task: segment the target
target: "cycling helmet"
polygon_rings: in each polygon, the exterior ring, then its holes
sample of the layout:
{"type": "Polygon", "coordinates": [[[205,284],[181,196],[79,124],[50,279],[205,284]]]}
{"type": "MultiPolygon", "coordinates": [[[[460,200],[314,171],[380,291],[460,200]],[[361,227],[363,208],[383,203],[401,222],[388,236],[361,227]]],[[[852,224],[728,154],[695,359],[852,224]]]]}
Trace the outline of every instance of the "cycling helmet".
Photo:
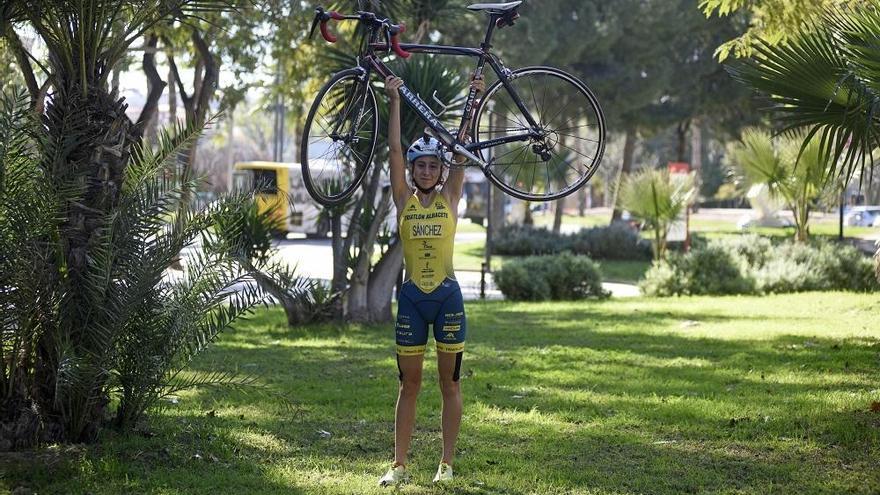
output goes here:
{"type": "Polygon", "coordinates": [[[436,139],[427,135],[422,138],[416,140],[408,149],[406,157],[408,163],[413,164],[418,157],[428,156],[434,156],[443,162],[443,148],[441,143],[436,139]]]}
{"type": "Polygon", "coordinates": [[[410,165],[409,170],[412,175],[416,159],[426,156],[432,156],[439,159],[442,166],[440,176],[435,184],[430,188],[424,188],[418,185],[414,178],[410,175],[410,179],[413,186],[425,195],[438,188],[442,188],[449,171],[446,160],[444,160],[444,154],[447,161],[451,154],[445,151],[441,143],[435,138],[426,135],[416,140],[410,147],[407,152],[407,161],[410,165]]]}

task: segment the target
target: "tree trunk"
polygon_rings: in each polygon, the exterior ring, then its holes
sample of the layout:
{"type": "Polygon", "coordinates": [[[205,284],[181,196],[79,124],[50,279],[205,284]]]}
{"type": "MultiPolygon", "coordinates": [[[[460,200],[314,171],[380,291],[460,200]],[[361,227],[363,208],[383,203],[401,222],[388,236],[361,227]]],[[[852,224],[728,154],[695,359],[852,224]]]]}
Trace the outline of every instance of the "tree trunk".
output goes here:
{"type": "Polygon", "coordinates": [[[345,275],[346,269],[345,256],[342,248],[343,246],[341,234],[341,222],[342,212],[332,212],[330,216],[331,230],[331,243],[334,266],[333,275],[331,285],[332,291],[339,291],[344,290],[346,283],[345,275]]]}
{"type": "Polygon", "coordinates": [[[636,129],[629,126],[626,130],[623,156],[623,160],[619,172],[615,181],[611,204],[613,211],[611,221],[612,224],[621,220],[622,212],[618,204],[618,196],[621,182],[625,176],[629,174],[631,170],[634,155],[636,139],[636,129]]]}
{"type": "Polygon", "coordinates": [[[566,197],[564,197],[555,201],[555,206],[554,219],[552,229],[555,234],[559,234],[561,229],[561,225],[563,217],[566,197]]]}
{"type": "Polygon", "coordinates": [[[143,71],[147,78],[147,85],[148,91],[146,100],[139,117],[136,122],[135,132],[139,133],[148,144],[154,140],[157,133],[158,111],[158,103],[167,84],[161,78],[157,70],[155,62],[155,54],[158,41],[158,36],[152,35],[147,37],[142,62],[143,71]]]}
{"type": "Polygon", "coordinates": [[[403,263],[403,251],[401,242],[396,240],[377,263],[370,276],[368,294],[368,306],[370,313],[370,321],[378,323],[392,321],[393,317],[391,309],[391,295],[398,278],[403,263]]]}
{"type": "Polygon", "coordinates": [[[694,175],[694,186],[696,193],[696,197],[693,203],[692,210],[695,213],[698,209],[699,201],[698,201],[702,175],[702,126],[700,120],[694,119],[691,125],[691,169],[694,175]]]}
{"type": "MultiPolygon", "coordinates": [[[[355,267],[350,282],[347,304],[347,314],[349,321],[362,322],[372,322],[371,307],[369,303],[369,292],[371,273],[372,256],[379,229],[391,206],[391,188],[387,187],[383,192],[369,228],[363,235],[359,243],[359,250],[355,267]]],[[[390,290],[387,297],[390,301],[390,290]]]]}
{"type": "MultiPolygon", "coordinates": [[[[497,239],[506,222],[505,205],[507,200],[505,195],[501,190],[496,188],[491,193],[491,219],[490,226],[492,231],[491,234],[493,239],[497,239]]],[[[491,188],[495,187],[489,182],[488,187],[491,188]]]]}
{"type": "Polygon", "coordinates": [[[793,205],[793,212],[796,228],[795,238],[796,242],[803,243],[807,241],[809,236],[808,229],[809,206],[806,203],[798,205],[793,205]]]}
{"type": "Polygon", "coordinates": [[[592,185],[588,183],[578,191],[578,214],[580,217],[584,217],[586,212],[587,200],[587,196],[592,190],[592,185]]]}
{"type": "MultiPolygon", "coordinates": [[[[71,188],[78,191],[79,200],[66,202],[63,206],[59,245],[63,246],[64,274],[59,291],[66,295],[58,310],[61,325],[56,332],[43,334],[37,354],[41,360],[35,367],[42,370],[58,370],[62,349],[66,358],[76,363],[79,356],[108,356],[114,343],[112,336],[100,335],[91,327],[107,323],[91,312],[97,305],[93,263],[106,223],[107,215],[117,206],[131,146],[135,140],[125,109],[124,101],[98,81],[91,81],[86,91],[75,82],[60,81],[49,101],[44,122],[48,139],[59,145],[52,148],[63,152],[46,158],[49,165],[47,172],[56,189],[71,188]],[[78,130],[75,138],[70,137],[69,122],[80,122],[84,127],[78,130]]],[[[58,418],[62,423],[64,439],[71,442],[94,441],[108,403],[106,384],[109,376],[104,368],[77,370],[79,388],[85,392],[66,395],[63,391],[72,386],[54,372],[44,375],[43,393],[37,395],[47,402],[38,405],[38,409],[45,412],[45,418],[58,418]]],[[[56,266],[59,274],[63,267],[56,266]]]]}
{"type": "Polygon", "coordinates": [[[31,100],[31,107],[36,108],[39,106],[40,96],[40,87],[36,79],[27,51],[18,35],[12,28],[10,24],[2,26],[3,31],[0,31],[0,37],[6,39],[19,67],[29,93],[31,100]]]}
{"type": "Polygon", "coordinates": [[[687,135],[690,125],[690,120],[686,120],[679,123],[676,127],[677,142],[676,151],[676,162],[686,162],[687,142],[687,135]]]}
{"type": "Polygon", "coordinates": [[[174,69],[169,69],[168,78],[168,90],[169,88],[168,97],[169,119],[168,122],[172,129],[177,125],[177,87],[174,69]]]}

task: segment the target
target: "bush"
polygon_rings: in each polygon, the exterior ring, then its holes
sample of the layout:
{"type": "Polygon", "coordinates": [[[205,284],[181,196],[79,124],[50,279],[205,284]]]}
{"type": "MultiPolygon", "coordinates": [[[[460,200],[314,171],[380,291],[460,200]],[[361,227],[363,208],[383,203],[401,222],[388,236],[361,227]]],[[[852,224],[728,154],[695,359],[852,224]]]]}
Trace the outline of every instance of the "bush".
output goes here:
{"type": "MultiPolygon", "coordinates": [[[[752,234],[725,238],[723,241],[717,240],[712,244],[720,247],[736,258],[741,259],[750,267],[757,268],[764,266],[774,251],[774,245],[771,239],[757,235],[752,234]]],[[[708,246],[711,243],[707,240],[704,246],[708,246]]]]}
{"type": "Polygon", "coordinates": [[[650,242],[641,239],[638,233],[624,224],[616,224],[611,226],[603,227],[586,228],[574,234],[556,234],[546,229],[520,225],[506,226],[499,230],[497,238],[493,239],[492,254],[520,256],[556,254],[568,251],[595,259],[649,260],[653,257],[650,242]]]}
{"type": "Polygon", "coordinates": [[[813,290],[842,290],[865,291],[875,290],[878,284],[873,274],[872,262],[854,247],[821,242],[814,245],[787,243],[780,246],[769,261],[757,270],[758,285],[761,292],[774,293],[798,292],[813,290]]]}
{"type": "Polygon", "coordinates": [[[713,240],[684,254],[675,254],[651,266],[640,286],[644,294],[657,296],[711,294],[783,293],[816,290],[836,290],[871,291],[880,289],[880,283],[876,279],[872,261],[851,246],[822,242],[808,244],[787,242],[775,245],[768,239],[756,235],[713,240]]]}
{"type": "Polygon", "coordinates": [[[712,294],[717,295],[754,293],[756,283],[743,262],[721,246],[711,245],[704,248],[693,250],[685,254],[672,254],[663,261],[655,262],[648,271],[640,287],[645,294],[659,296],[712,294]]]}
{"type": "Polygon", "coordinates": [[[650,242],[641,238],[637,232],[623,223],[616,223],[609,226],[584,229],[570,236],[569,242],[571,251],[577,254],[582,254],[594,259],[639,260],[650,260],[652,256],[652,250],[650,242]]]}
{"type": "Polygon", "coordinates": [[[519,301],[566,300],[579,300],[589,298],[605,298],[611,295],[602,288],[601,275],[597,265],[587,257],[571,255],[567,253],[560,255],[527,257],[505,263],[494,275],[496,284],[507,299],[519,301]]]}
{"type": "Polygon", "coordinates": [[[553,234],[550,230],[524,225],[508,225],[499,229],[497,236],[493,238],[492,247],[492,254],[522,256],[549,254],[555,254],[564,250],[565,236],[558,234],[553,234]]]}

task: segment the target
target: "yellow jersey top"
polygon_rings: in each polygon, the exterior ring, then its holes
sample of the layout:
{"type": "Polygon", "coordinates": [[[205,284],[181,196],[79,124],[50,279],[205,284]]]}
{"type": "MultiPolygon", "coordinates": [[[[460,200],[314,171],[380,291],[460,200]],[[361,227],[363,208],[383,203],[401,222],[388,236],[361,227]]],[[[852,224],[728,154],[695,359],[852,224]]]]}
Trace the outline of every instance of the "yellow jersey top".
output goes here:
{"type": "Polygon", "coordinates": [[[438,287],[445,278],[455,279],[454,271],[452,262],[456,220],[444,196],[438,193],[427,207],[423,207],[415,193],[407,199],[399,216],[399,232],[403,247],[406,272],[405,280],[411,280],[422,292],[429,293],[438,287]]]}

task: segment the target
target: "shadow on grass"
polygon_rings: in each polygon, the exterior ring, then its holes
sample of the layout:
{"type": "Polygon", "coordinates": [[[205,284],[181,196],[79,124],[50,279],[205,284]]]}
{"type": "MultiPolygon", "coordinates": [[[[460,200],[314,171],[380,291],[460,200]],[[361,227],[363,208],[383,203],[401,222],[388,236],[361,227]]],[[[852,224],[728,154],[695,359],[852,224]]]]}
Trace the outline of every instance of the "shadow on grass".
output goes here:
{"type": "MultiPolygon", "coordinates": [[[[724,323],[737,320],[759,323],[768,316],[707,314],[687,309],[612,313],[600,304],[533,312],[519,310],[516,305],[496,304],[476,307],[469,318],[471,333],[462,372],[466,411],[456,469],[462,480],[451,493],[562,493],[588,489],[606,493],[697,493],[701,492],[868,493],[877,475],[871,470],[880,442],[879,416],[838,405],[841,396],[867,396],[876,366],[878,338],[832,339],[785,335],[766,340],[695,338],[647,330],[674,327],[681,322],[724,323]]],[[[181,493],[228,493],[229,486],[242,493],[369,493],[393,448],[393,413],[397,381],[391,325],[288,328],[280,311],[258,314],[247,326],[228,335],[193,365],[195,371],[239,370],[260,375],[266,392],[203,389],[184,394],[177,406],[168,406],[153,422],[154,437],[112,434],[78,456],[49,467],[44,463],[21,467],[3,480],[30,479],[33,491],[52,493],[63,479],[78,479],[77,492],[111,493],[156,491],[155,479],[181,493]]],[[[439,400],[430,353],[427,362],[418,425],[412,448],[415,467],[427,473],[439,452],[439,400]]],[[[403,493],[423,493],[420,486],[403,493]]]]}

